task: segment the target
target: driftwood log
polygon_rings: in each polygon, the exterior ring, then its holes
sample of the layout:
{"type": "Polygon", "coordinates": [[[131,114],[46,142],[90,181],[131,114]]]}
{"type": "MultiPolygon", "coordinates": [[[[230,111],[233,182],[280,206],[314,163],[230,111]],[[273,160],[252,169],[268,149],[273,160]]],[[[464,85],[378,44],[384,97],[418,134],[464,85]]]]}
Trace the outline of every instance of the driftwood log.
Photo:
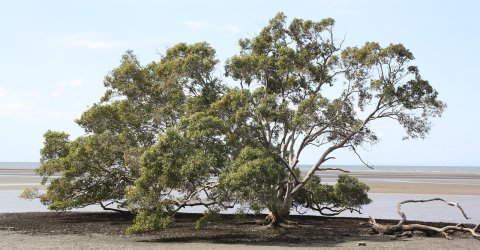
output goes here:
{"type": "Polygon", "coordinates": [[[391,235],[402,236],[411,235],[415,231],[420,231],[427,234],[436,233],[442,234],[446,239],[452,239],[451,234],[455,232],[461,232],[470,233],[474,238],[480,239],[480,224],[479,224],[472,228],[465,226],[461,224],[446,226],[441,228],[437,227],[420,224],[406,224],[407,219],[405,213],[401,209],[401,205],[408,203],[422,203],[436,201],[440,201],[445,203],[451,206],[454,206],[458,208],[466,219],[470,219],[465,212],[462,207],[458,203],[450,202],[440,198],[432,198],[434,199],[414,200],[406,200],[402,201],[397,204],[397,213],[400,215],[401,219],[396,225],[384,225],[377,223],[373,217],[370,217],[369,222],[371,228],[375,233],[391,235]]]}

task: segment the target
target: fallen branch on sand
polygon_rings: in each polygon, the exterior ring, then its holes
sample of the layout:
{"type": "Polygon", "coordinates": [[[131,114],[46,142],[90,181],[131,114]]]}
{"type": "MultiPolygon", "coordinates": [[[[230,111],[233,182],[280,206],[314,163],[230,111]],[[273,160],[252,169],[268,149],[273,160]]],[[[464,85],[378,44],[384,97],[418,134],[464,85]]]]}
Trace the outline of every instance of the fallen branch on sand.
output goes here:
{"type": "Polygon", "coordinates": [[[369,222],[371,228],[375,233],[392,235],[401,236],[411,235],[414,231],[420,231],[426,233],[440,233],[448,239],[452,239],[450,235],[455,232],[463,232],[470,233],[474,238],[480,239],[480,224],[476,225],[473,229],[460,224],[450,226],[446,226],[441,228],[420,224],[405,224],[407,219],[405,213],[401,209],[401,205],[407,203],[422,203],[434,201],[441,201],[451,206],[458,207],[462,214],[466,219],[470,219],[465,212],[462,207],[458,203],[450,202],[440,198],[432,198],[434,199],[416,200],[406,200],[402,201],[397,204],[397,213],[400,215],[401,219],[396,225],[384,225],[377,223],[373,217],[370,217],[369,222]]]}

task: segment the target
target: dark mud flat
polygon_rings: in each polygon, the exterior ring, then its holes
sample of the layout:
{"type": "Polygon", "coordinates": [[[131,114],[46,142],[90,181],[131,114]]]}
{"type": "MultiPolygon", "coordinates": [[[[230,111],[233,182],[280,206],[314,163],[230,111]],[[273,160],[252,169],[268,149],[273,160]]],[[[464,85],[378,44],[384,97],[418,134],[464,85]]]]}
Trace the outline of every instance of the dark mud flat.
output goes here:
{"type": "MultiPolygon", "coordinates": [[[[238,243],[273,244],[285,243],[306,245],[324,242],[343,242],[363,239],[367,240],[373,236],[368,233],[368,225],[363,224],[368,220],[356,218],[333,218],[310,216],[294,216],[290,219],[295,223],[272,229],[260,224],[264,216],[247,216],[223,215],[216,221],[210,223],[204,228],[200,230],[195,230],[195,221],[202,215],[198,214],[178,214],[174,227],[128,237],[141,237],[142,241],[161,242],[182,242],[238,243]]],[[[103,212],[65,212],[61,213],[51,212],[36,212],[34,213],[12,213],[0,214],[0,229],[5,230],[11,230],[34,235],[62,235],[66,234],[81,235],[99,234],[117,236],[126,236],[126,230],[133,222],[133,216],[115,213],[103,212]]],[[[467,234],[455,234],[455,238],[469,238],[467,234]]],[[[440,226],[447,225],[443,223],[425,223],[429,225],[440,226]]],[[[395,224],[395,221],[377,220],[383,223],[395,224]]],[[[438,235],[432,235],[428,237],[442,237],[438,235]]]]}

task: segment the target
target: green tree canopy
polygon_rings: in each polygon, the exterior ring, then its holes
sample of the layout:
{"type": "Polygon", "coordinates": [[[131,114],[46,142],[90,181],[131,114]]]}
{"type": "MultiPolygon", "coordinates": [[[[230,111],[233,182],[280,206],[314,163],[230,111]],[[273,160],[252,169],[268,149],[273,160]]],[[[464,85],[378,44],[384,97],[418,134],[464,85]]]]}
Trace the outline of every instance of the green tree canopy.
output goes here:
{"type": "Polygon", "coordinates": [[[41,201],[52,209],[67,209],[96,204],[116,203],[122,208],[126,208],[126,198],[127,188],[133,185],[135,180],[139,178],[141,157],[147,150],[159,143],[158,135],[177,125],[182,117],[200,110],[216,99],[223,91],[216,78],[211,74],[217,61],[214,56],[215,52],[206,42],[189,45],[181,43],[169,49],[159,62],[153,62],[145,66],[141,65],[132,51],[128,51],[123,55],[119,66],[110,72],[105,78],[106,92],[100,101],[85,111],[76,122],[85,130],[85,135],[71,141],[66,133],[48,131],[45,135],[44,147],[41,152],[41,166],[36,172],[44,177],[45,183],[53,173],[60,173],[61,177],[52,179],[46,193],[41,196],[41,201]]]}
{"type": "Polygon", "coordinates": [[[431,118],[441,115],[445,107],[428,81],[423,79],[413,61],[413,54],[401,44],[391,44],[385,47],[375,42],[367,42],[363,46],[342,48],[333,35],[334,20],[329,18],[318,21],[294,19],[289,22],[283,13],[278,13],[255,37],[239,40],[240,52],[228,59],[225,65],[225,75],[237,85],[228,84],[214,73],[218,63],[214,50],[207,43],[179,44],[169,49],[159,60],[142,67],[131,50],[126,52],[120,64],[105,79],[106,92],[103,98],[86,111],[77,122],[85,131],[85,135],[71,141],[65,133],[50,131],[46,133],[39,174],[45,177],[45,182],[52,173],[61,173],[60,178],[53,179],[41,200],[53,209],[64,209],[114,201],[136,214],[135,224],[130,228],[131,232],[160,228],[172,224],[175,213],[188,206],[203,206],[207,208],[203,222],[215,213],[231,207],[245,208],[255,212],[269,211],[268,220],[274,225],[285,219],[292,209],[313,210],[325,215],[334,215],[346,210],[357,211],[371,200],[367,196],[368,186],[353,177],[342,174],[335,185],[324,184],[318,174],[339,149],[350,149],[354,155],[358,146],[376,142],[378,138],[370,125],[378,120],[392,119],[405,129],[405,138],[424,138],[431,128],[431,118]],[[306,148],[317,148],[318,159],[309,169],[300,169],[298,163],[306,148]]]}

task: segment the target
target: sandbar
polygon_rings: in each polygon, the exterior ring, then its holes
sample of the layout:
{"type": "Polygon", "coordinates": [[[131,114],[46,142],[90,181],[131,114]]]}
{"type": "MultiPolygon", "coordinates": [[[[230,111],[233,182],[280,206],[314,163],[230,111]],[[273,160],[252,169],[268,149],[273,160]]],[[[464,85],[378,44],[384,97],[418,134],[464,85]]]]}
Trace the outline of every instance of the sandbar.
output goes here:
{"type": "MultiPolygon", "coordinates": [[[[378,171],[359,171],[357,172],[351,172],[350,175],[355,176],[370,186],[370,192],[375,193],[396,193],[419,194],[436,194],[459,195],[480,195],[480,172],[400,172],[378,171]]],[[[34,170],[28,170],[0,169],[0,190],[22,190],[27,187],[36,187],[41,190],[47,187],[40,184],[41,178],[35,175],[34,170]]],[[[334,171],[326,171],[324,172],[319,172],[319,174],[325,182],[334,183],[339,173],[334,171]]]]}

